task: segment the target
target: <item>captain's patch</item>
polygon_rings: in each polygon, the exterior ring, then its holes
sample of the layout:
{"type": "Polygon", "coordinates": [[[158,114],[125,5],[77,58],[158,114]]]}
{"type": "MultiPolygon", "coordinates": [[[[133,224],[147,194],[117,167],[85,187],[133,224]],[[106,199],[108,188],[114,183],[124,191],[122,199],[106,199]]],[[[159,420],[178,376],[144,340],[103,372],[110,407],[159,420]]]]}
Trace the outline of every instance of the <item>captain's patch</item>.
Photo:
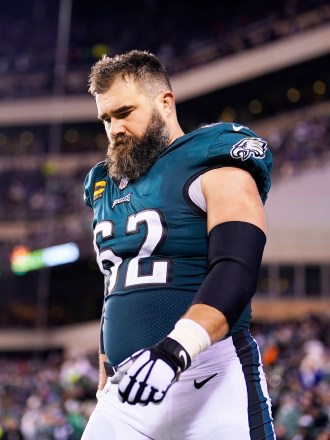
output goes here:
{"type": "Polygon", "coordinates": [[[257,159],[264,159],[266,154],[267,146],[267,142],[260,138],[250,137],[252,138],[246,138],[242,139],[237,143],[233,146],[230,152],[231,156],[236,159],[240,159],[244,161],[248,159],[251,155],[257,159]]]}
{"type": "Polygon", "coordinates": [[[106,185],[106,181],[104,180],[100,181],[98,181],[94,184],[93,201],[94,201],[101,198],[105,189],[106,185]]]}

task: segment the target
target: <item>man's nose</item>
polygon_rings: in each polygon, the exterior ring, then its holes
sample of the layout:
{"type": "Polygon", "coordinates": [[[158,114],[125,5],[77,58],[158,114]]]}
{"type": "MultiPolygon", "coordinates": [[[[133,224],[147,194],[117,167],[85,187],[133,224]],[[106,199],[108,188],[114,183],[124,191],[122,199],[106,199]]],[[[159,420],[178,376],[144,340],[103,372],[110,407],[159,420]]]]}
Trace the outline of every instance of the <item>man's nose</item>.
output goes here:
{"type": "Polygon", "coordinates": [[[110,129],[110,133],[111,137],[113,137],[119,134],[121,134],[125,133],[124,122],[123,120],[112,118],[111,123],[110,129]]]}

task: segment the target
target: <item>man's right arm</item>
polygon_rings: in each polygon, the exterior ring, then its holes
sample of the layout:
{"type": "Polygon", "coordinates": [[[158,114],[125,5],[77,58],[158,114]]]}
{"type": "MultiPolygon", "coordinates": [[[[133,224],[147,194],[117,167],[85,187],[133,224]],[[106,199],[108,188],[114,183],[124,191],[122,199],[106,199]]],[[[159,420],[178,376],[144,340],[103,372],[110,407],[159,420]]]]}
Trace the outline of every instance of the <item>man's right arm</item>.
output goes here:
{"type": "Polygon", "coordinates": [[[104,307],[102,311],[102,316],[100,324],[100,330],[99,351],[99,379],[97,395],[102,391],[106,384],[107,380],[107,376],[105,367],[104,362],[108,362],[108,359],[106,354],[105,354],[103,338],[103,319],[104,307]]]}
{"type": "Polygon", "coordinates": [[[99,376],[98,391],[102,391],[107,381],[107,377],[104,365],[104,362],[108,362],[108,359],[106,355],[102,353],[99,353],[99,376]]]}

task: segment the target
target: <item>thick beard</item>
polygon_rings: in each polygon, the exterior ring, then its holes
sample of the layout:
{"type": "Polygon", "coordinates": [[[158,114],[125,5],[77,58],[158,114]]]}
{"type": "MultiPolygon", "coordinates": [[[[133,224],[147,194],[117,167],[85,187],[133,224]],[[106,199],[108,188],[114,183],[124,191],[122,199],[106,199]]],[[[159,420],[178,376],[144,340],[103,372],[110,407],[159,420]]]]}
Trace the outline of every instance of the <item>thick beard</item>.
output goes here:
{"type": "Polygon", "coordinates": [[[119,134],[113,138],[108,147],[106,158],[106,163],[108,170],[110,176],[118,180],[125,178],[131,180],[135,180],[146,174],[157,159],[161,152],[166,149],[169,143],[169,132],[167,127],[159,112],[155,109],[150,118],[146,130],[140,138],[131,135],[119,134]]]}

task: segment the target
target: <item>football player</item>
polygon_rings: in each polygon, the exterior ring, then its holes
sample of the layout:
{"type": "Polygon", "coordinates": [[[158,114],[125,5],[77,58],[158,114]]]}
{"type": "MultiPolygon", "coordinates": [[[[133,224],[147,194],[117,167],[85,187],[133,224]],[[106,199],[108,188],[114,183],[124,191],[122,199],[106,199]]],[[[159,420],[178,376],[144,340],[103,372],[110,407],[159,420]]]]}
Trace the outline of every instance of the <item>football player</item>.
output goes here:
{"type": "Polygon", "coordinates": [[[84,187],[85,203],[93,209],[94,247],[98,264],[105,280],[105,295],[101,323],[100,358],[100,377],[97,404],[84,431],[83,440],[116,439],[128,440],[148,439],[243,440],[275,438],[269,397],[257,343],[250,334],[251,301],[255,291],[266,238],[267,227],[264,206],[270,186],[271,154],[265,141],[245,126],[237,123],[218,123],[202,127],[190,133],[184,133],[177,119],[175,97],[165,68],[156,56],[146,51],[135,50],[113,57],[104,56],[92,68],[89,80],[89,90],[95,98],[99,118],[104,124],[109,143],[105,161],[97,164],[87,175],[84,187]]]}

